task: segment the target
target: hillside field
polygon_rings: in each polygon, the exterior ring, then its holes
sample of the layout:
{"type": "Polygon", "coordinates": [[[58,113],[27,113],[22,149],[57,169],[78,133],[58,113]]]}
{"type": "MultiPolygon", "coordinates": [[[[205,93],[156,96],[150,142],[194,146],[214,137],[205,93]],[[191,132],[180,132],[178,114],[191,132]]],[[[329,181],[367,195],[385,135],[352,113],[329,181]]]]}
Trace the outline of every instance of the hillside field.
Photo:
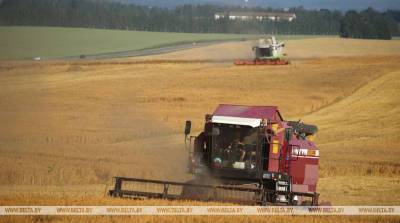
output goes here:
{"type": "MultiPolygon", "coordinates": [[[[111,186],[113,176],[139,177],[180,181],[187,181],[191,177],[185,173],[187,157],[183,144],[183,128],[186,120],[193,120],[193,132],[201,131],[205,114],[212,113],[218,104],[225,103],[253,105],[278,105],[285,120],[301,120],[318,125],[319,129],[316,143],[321,150],[319,191],[322,201],[331,201],[333,205],[400,205],[400,60],[400,41],[348,40],[332,38],[286,40],[287,52],[293,63],[287,66],[249,66],[237,67],[232,64],[231,58],[247,57],[248,42],[226,43],[155,56],[94,61],[0,61],[0,164],[0,205],[109,205],[208,205],[202,202],[150,200],[146,201],[112,199],[105,196],[105,190],[111,186]]],[[[264,217],[149,217],[91,217],[14,217],[0,218],[0,222],[23,220],[36,222],[65,221],[108,222],[266,222],[264,217]]],[[[339,217],[286,217],[272,216],[267,222],[400,222],[400,217],[339,217]]]]}

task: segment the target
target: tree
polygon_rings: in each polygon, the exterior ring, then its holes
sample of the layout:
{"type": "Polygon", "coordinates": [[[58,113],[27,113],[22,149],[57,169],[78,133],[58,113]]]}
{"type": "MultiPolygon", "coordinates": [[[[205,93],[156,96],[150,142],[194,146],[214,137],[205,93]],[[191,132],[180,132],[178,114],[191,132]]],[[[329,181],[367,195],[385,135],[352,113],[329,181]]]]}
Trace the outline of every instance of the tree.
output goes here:
{"type": "Polygon", "coordinates": [[[355,11],[348,11],[340,22],[340,36],[344,38],[352,38],[375,39],[391,39],[391,34],[388,19],[383,14],[376,11],[371,8],[367,9],[359,13],[355,11]]]}
{"type": "Polygon", "coordinates": [[[340,33],[342,37],[359,38],[382,38],[386,39],[393,35],[399,34],[400,12],[392,10],[382,13],[369,9],[362,12],[348,11],[344,17],[341,12],[324,9],[318,10],[307,10],[301,7],[291,8],[289,12],[295,13],[297,18],[290,22],[284,20],[276,21],[266,20],[239,21],[226,18],[215,20],[214,15],[218,12],[243,11],[266,12],[283,12],[283,9],[261,8],[248,8],[208,5],[187,5],[179,6],[173,9],[141,6],[111,1],[99,0],[0,0],[0,25],[60,26],[65,27],[82,27],[133,30],[174,32],[217,33],[241,33],[264,34],[268,33],[287,34],[336,35],[340,33]]]}

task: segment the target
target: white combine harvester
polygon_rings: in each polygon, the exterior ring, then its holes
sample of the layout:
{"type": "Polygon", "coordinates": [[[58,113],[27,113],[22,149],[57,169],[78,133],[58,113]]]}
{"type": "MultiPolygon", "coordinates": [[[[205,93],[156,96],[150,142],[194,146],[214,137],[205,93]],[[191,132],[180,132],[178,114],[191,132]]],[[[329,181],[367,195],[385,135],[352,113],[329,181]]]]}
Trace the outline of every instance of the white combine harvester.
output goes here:
{"type": "Polygon", "coordinates": [[[259,39],[259,41],[258,45],[253,47],[253,51],[255,52],[255,59],[251,60],[236,60],[234,64],[237,65],[285,65],[289,64],[289,60],[282,59],[284,55],[283,53],[283,49],[286,45],[282,42],[277,42],[275,37],[273,36],[270,37],[266,39],[259,39]]]}

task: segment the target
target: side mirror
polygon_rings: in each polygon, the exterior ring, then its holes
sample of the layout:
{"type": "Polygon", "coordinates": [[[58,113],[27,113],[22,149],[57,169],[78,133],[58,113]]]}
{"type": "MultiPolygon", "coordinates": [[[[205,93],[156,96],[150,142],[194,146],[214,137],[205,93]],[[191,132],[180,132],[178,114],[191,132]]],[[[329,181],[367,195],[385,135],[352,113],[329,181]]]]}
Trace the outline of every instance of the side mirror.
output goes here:
{"type": "Polygon", "coordinates": [[[185,128],[185,132],[184,130],[185,135],[189,135],[191,131],[191,121],[189,120],[187,122],[186,120],[185,128]]]}

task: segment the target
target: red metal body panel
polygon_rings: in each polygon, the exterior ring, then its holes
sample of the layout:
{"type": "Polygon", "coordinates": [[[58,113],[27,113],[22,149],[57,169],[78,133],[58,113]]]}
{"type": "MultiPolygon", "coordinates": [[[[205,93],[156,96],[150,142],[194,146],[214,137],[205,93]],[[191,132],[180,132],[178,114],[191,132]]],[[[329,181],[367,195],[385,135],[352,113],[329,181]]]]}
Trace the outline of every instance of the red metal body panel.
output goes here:
{"type": "Polygon", "coordinates": [[[279,122],[283,120],[281,116],[277,107],[275,106],[254,106],[232,105],[222,104],[217,107],[217,108],[213,114],[213,115],[220,116],[229,116],[234,117],[251,118],[268,119],[271,121],[275,122],[279,122]]]}
{"type": "Polygon", "coordinates": [[[296,192],[316,192],[316,187],[319,175],[318,171],[319,161],[319,150],[313,142],[303,139],[299,139],[295,138],[291,140],[290,144],[294,145],[293,150],[291,154],[290,172],[289,173],[292,177],[292,182],[294,186],[293,189],[296,192]],[[313,155],[306,152],[312,150],[313,155]]]}

